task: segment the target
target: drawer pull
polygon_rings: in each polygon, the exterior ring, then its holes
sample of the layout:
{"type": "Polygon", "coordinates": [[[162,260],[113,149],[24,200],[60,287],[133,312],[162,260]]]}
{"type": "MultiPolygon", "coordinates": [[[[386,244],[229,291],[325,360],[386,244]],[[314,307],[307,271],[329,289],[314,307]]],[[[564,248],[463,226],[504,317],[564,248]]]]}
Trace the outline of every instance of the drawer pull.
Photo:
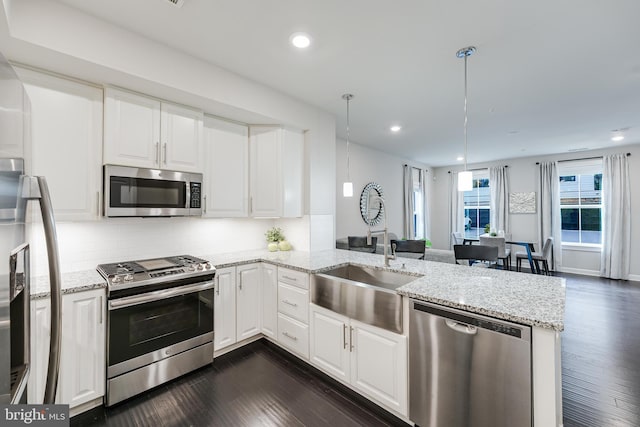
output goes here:
{"type": "Polygon", "coordinates": [[[290,277],[285,275],[283,275],[282,278],[288,280],[292,281],[297,282],[297,279],[295,278],[290,277]]]}
{"type": "Polygon", "coordinates": [[[281,301],[285,304],[289,305],[293,307],[297,307],[299,305],[295,303],[293,303],[291,302],[285,299],[285,300],[281,301]]]}
{"type": "Polygon", "coordinates": [[[353,338],[352,336],[354,328],[350,326],[349,340],[350,342],[350,352],[353,352],[354,348],[353,342],[353,338]]]}
{"type": "Polygon", "coordinates": [[[298,341],[298,338],[294,336],[291,335],[285,331],[284,333],[283,331],[283,335],[290,339],[294,341],[298,341]]]}
{"type": "Polygon", "coordinates": [[[343,343],[344,347],[342,348],[346,349],[348,344],[346,339],[346,335],[347,325],[345,324],[343,324],[343,343]]]}

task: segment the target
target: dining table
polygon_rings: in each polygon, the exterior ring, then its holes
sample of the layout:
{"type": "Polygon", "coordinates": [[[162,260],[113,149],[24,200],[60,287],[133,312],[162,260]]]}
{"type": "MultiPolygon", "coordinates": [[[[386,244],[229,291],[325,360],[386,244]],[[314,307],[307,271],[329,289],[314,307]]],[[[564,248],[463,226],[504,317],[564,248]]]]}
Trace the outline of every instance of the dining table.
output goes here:
{"type": "MultiPolygon", "coordinates": [[[[533,259],[532,254],[535,251],[534,246],[534,242],[521,241],[517,240],[509,240],[504,242],[505,244],[518,245],[524,247],[526,251],[530,267],[532,273],[537,274],[541,274],[542,271],[538,261],[533,259]]],[[[479,239],[469,238],[464,238],[463,244],[472,244],[479,241],[479,239]]],[[[489,233],[481,235],[483,237],[505,237],[503,236],[491,236],[489,233]]]]}

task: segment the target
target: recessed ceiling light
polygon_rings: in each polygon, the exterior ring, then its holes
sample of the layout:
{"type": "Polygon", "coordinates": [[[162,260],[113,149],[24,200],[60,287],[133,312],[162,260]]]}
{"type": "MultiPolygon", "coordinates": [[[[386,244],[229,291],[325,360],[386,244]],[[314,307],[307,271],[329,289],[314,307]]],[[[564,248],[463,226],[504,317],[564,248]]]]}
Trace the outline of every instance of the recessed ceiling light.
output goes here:
{"type": "Polygon", "coordinates": [[[464,157],[460,156],[455,159],[458,161],[463,161],[464,159],[464,157]]]}
{"type": "Polygon", "coordinates": [[[292,45],[300,49],[304,49],[310,46],[311,42],[311,38],[305,33],[295,33],[290,36],[290,41],[292,45]]]}
{"type": "Polygon", "coordinates": [[[401,130],[401,126],[397,125],[394,125],[390,127],[390,130],[393,132],[399,132],[401,130]]]}
{"type": "Polygon", "coordinates": [[[616,142],[624,140],[624,136],[622,135],[616,135],[611,138],[612,141],[616,142]]]}

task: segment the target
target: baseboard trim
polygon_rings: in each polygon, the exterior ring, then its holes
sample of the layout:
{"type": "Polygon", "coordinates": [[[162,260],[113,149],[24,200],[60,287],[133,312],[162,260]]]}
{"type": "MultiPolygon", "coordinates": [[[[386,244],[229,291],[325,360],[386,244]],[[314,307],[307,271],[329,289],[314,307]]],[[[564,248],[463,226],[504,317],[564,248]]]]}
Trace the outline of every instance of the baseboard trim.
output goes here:
{"type": "Polygon", "coordinates": [[[574,274],[589,276],[599,277],[600,276],[600,272],[599,271],[583,269],[574,268],[566,267],[562,267],[557,270],[560,272],[574,274]]]}

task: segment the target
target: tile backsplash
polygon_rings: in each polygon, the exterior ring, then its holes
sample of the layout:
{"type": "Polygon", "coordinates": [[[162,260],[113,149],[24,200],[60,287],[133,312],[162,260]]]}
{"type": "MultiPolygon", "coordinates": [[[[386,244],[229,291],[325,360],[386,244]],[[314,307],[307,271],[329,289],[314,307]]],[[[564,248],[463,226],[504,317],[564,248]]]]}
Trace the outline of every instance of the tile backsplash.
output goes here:
{"type": "MultiPolygon", "coordinates": [[[[264,234],[267,229],[278,223],[274,220],[252,219],[164,218],[108,218],[97,221],[87,222],[61,222],[57,224],[57,232],[60,256],[61,272],[67,272],[94,269],[97,264],[127,260],[150,258],[182,254],[201,255],[264,248],[266,244],[264,234]]],[[[32,249],[32,269],[35,276],[48,274],[48,266],[42,224],[31,224],[29,232],[32,249]]],[[[309,244],[308,217],[289,219],[278,225],[282,227],[289,241],[297,248],[305,250],[309,244]]]]}

